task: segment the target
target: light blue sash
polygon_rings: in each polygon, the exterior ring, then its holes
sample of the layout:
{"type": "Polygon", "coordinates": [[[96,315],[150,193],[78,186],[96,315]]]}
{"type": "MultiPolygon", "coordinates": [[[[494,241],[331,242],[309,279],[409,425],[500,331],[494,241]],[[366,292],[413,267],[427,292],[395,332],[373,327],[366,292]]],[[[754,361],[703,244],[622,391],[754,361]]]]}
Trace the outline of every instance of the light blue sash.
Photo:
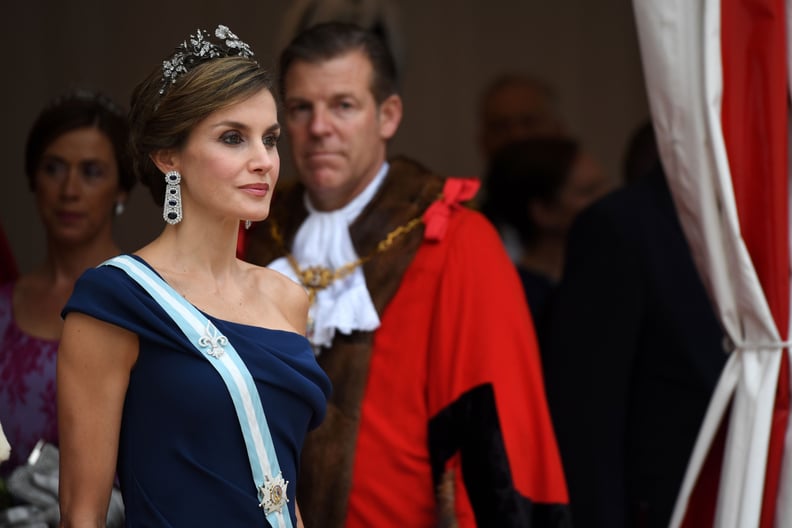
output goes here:
{"type": "Polygon", "coordinates": [[[288,482],[283,479],[278,462],[270,432],[256,386],[248,369],[226,337],[222,335],[212,322],[149,268],[128,255],[122,255],[108,260],[102,265],[110,265],[121,269],[145,289],[165,310],[200,354],[216,369],[225,383],[232,399],[245,441],[254,483],[257,489],[260,504],[270,524],[277,528],[293,528],[288,510],[284,515],[283,509],[287,502],[286,489],[288,482]]]}

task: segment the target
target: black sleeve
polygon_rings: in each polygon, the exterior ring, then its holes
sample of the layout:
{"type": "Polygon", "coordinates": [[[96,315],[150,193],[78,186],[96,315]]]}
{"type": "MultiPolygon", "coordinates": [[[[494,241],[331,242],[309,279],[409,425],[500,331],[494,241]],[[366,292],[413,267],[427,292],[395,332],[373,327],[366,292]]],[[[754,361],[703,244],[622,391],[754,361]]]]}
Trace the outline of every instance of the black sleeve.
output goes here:
{"type": "Polygon", "coordinates": [[[634,365],[640,320],[645,316],[643,306],[645,287],[640,268],[640,259],[625,233],[623,222],[608,210],[606,202],[601,201],[579,215],[569,235],[564,275],[549,306],[543,331],[542,352],[548,398],[569,489],[573,523],[576,528],[596,527],[619,528],[626,526],[625,440],[631,372],[634,365]]]}

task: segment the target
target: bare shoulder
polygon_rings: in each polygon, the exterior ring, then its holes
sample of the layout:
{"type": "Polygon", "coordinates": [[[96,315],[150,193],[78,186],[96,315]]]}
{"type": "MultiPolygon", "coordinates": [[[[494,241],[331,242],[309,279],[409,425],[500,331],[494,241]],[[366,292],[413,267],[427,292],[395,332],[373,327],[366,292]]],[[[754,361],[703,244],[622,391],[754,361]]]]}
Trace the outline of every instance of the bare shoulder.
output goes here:
{"type": "Polygon", "coordinates": [[[267,268],[259,268],[258,273],[260,286],[266,289],[277,298],[282,298],[288,302],[295,302],[301,305],[301,307],[307,309],[308,305],[308,295],[303,287],[285,275],[277,271],[267,268]]]}
{"type": "Polygon", "coordinates": [[[250,264],[250,270],[254,277],[258,297],[267,300],[269,304],[279,312],[294,329],[300,333],[304,333],[305,329],[309,304],[308,296],[304,288],[293,280],[277,271],[264,267],[257,266],[250,264]]]}

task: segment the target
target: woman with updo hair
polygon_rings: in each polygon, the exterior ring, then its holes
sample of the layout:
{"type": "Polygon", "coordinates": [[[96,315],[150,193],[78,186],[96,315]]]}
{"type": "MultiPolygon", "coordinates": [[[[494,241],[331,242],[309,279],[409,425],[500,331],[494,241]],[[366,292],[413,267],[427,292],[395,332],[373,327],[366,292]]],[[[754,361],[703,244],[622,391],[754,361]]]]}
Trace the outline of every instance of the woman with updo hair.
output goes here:
{"type": "Polygon", "coordinates": [[[24,462],[38,441],[42,440],[58,445],[55,390],[56,354],[63,327],[61,312],[79,275],[86,270],[119,253],[119,248],[112,236],[113,218],[122,212],[135,181],[127,157],[128,127],[125,112],[106,96],[96,92],[79,89],[67,92],[50,102],[36,118],[28,135],[25,152],[25,171],[29,187],[34,196],[39,220],[43,223],[46,244],[44,260],[32,270],[0,287],[0,421],[12,448],[10,459],[0,466],[0,477],[6,477],[24,462]]]}
{"type": "Polygon", "coordinates": [[[190,36],[133,91],[130,111],[132,160],[135,172],[161,208],[165,227],[160,235],[138,251],[112,259],[82,275],[65,309],[64,335],[58,357],[58,404],[61,445],[60,503],[63,526],[99,526],[105,517],[116,467],[123,495],[127,526],[299,527],[300,523],[295,494],[299,456],[306,433],[322,421],[330,385],[305,337],[308,297],[302,287],[277,272],[238,260],[236,253],[239,225],[267,218],[280,167],[277,146],[280,128],[269,75],[256,61],[248,45],[222,25],[212,33],[202,30],[190,36]]]}

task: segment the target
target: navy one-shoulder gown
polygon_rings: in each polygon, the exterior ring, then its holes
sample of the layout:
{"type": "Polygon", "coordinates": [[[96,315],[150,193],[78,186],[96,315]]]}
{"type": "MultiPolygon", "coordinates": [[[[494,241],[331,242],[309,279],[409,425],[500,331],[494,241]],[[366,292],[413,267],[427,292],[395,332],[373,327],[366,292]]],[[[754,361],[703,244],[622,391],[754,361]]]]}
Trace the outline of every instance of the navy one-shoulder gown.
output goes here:
{"type": "MultiPolygon", "coordinates": [[[[258,501],[242,434],[231,399],[220,375],[196,350],[159,304],[125,272],[115,267],[102,266],[87,271],[78,281],[63,313],[80,312],[132,331],[140,337],[140,353],[132,371],[123,411],[119,452],[118,469],[125,506],[127,527],[251,527],[268,525],[258,501]]],[[[205,314],[229,340],[250,370],[260,395],[283,476],[288,481],[287,492],[289,513],[295,526],[295,493],[300,451],[306,432],[320,423],[324,416],[330,382],[317,363],[309,343],[303,336],[292,332],[262,328],[226,321],[205,314]]],[[[106,353],[114,354],[110,345],[106,353]]]]}

